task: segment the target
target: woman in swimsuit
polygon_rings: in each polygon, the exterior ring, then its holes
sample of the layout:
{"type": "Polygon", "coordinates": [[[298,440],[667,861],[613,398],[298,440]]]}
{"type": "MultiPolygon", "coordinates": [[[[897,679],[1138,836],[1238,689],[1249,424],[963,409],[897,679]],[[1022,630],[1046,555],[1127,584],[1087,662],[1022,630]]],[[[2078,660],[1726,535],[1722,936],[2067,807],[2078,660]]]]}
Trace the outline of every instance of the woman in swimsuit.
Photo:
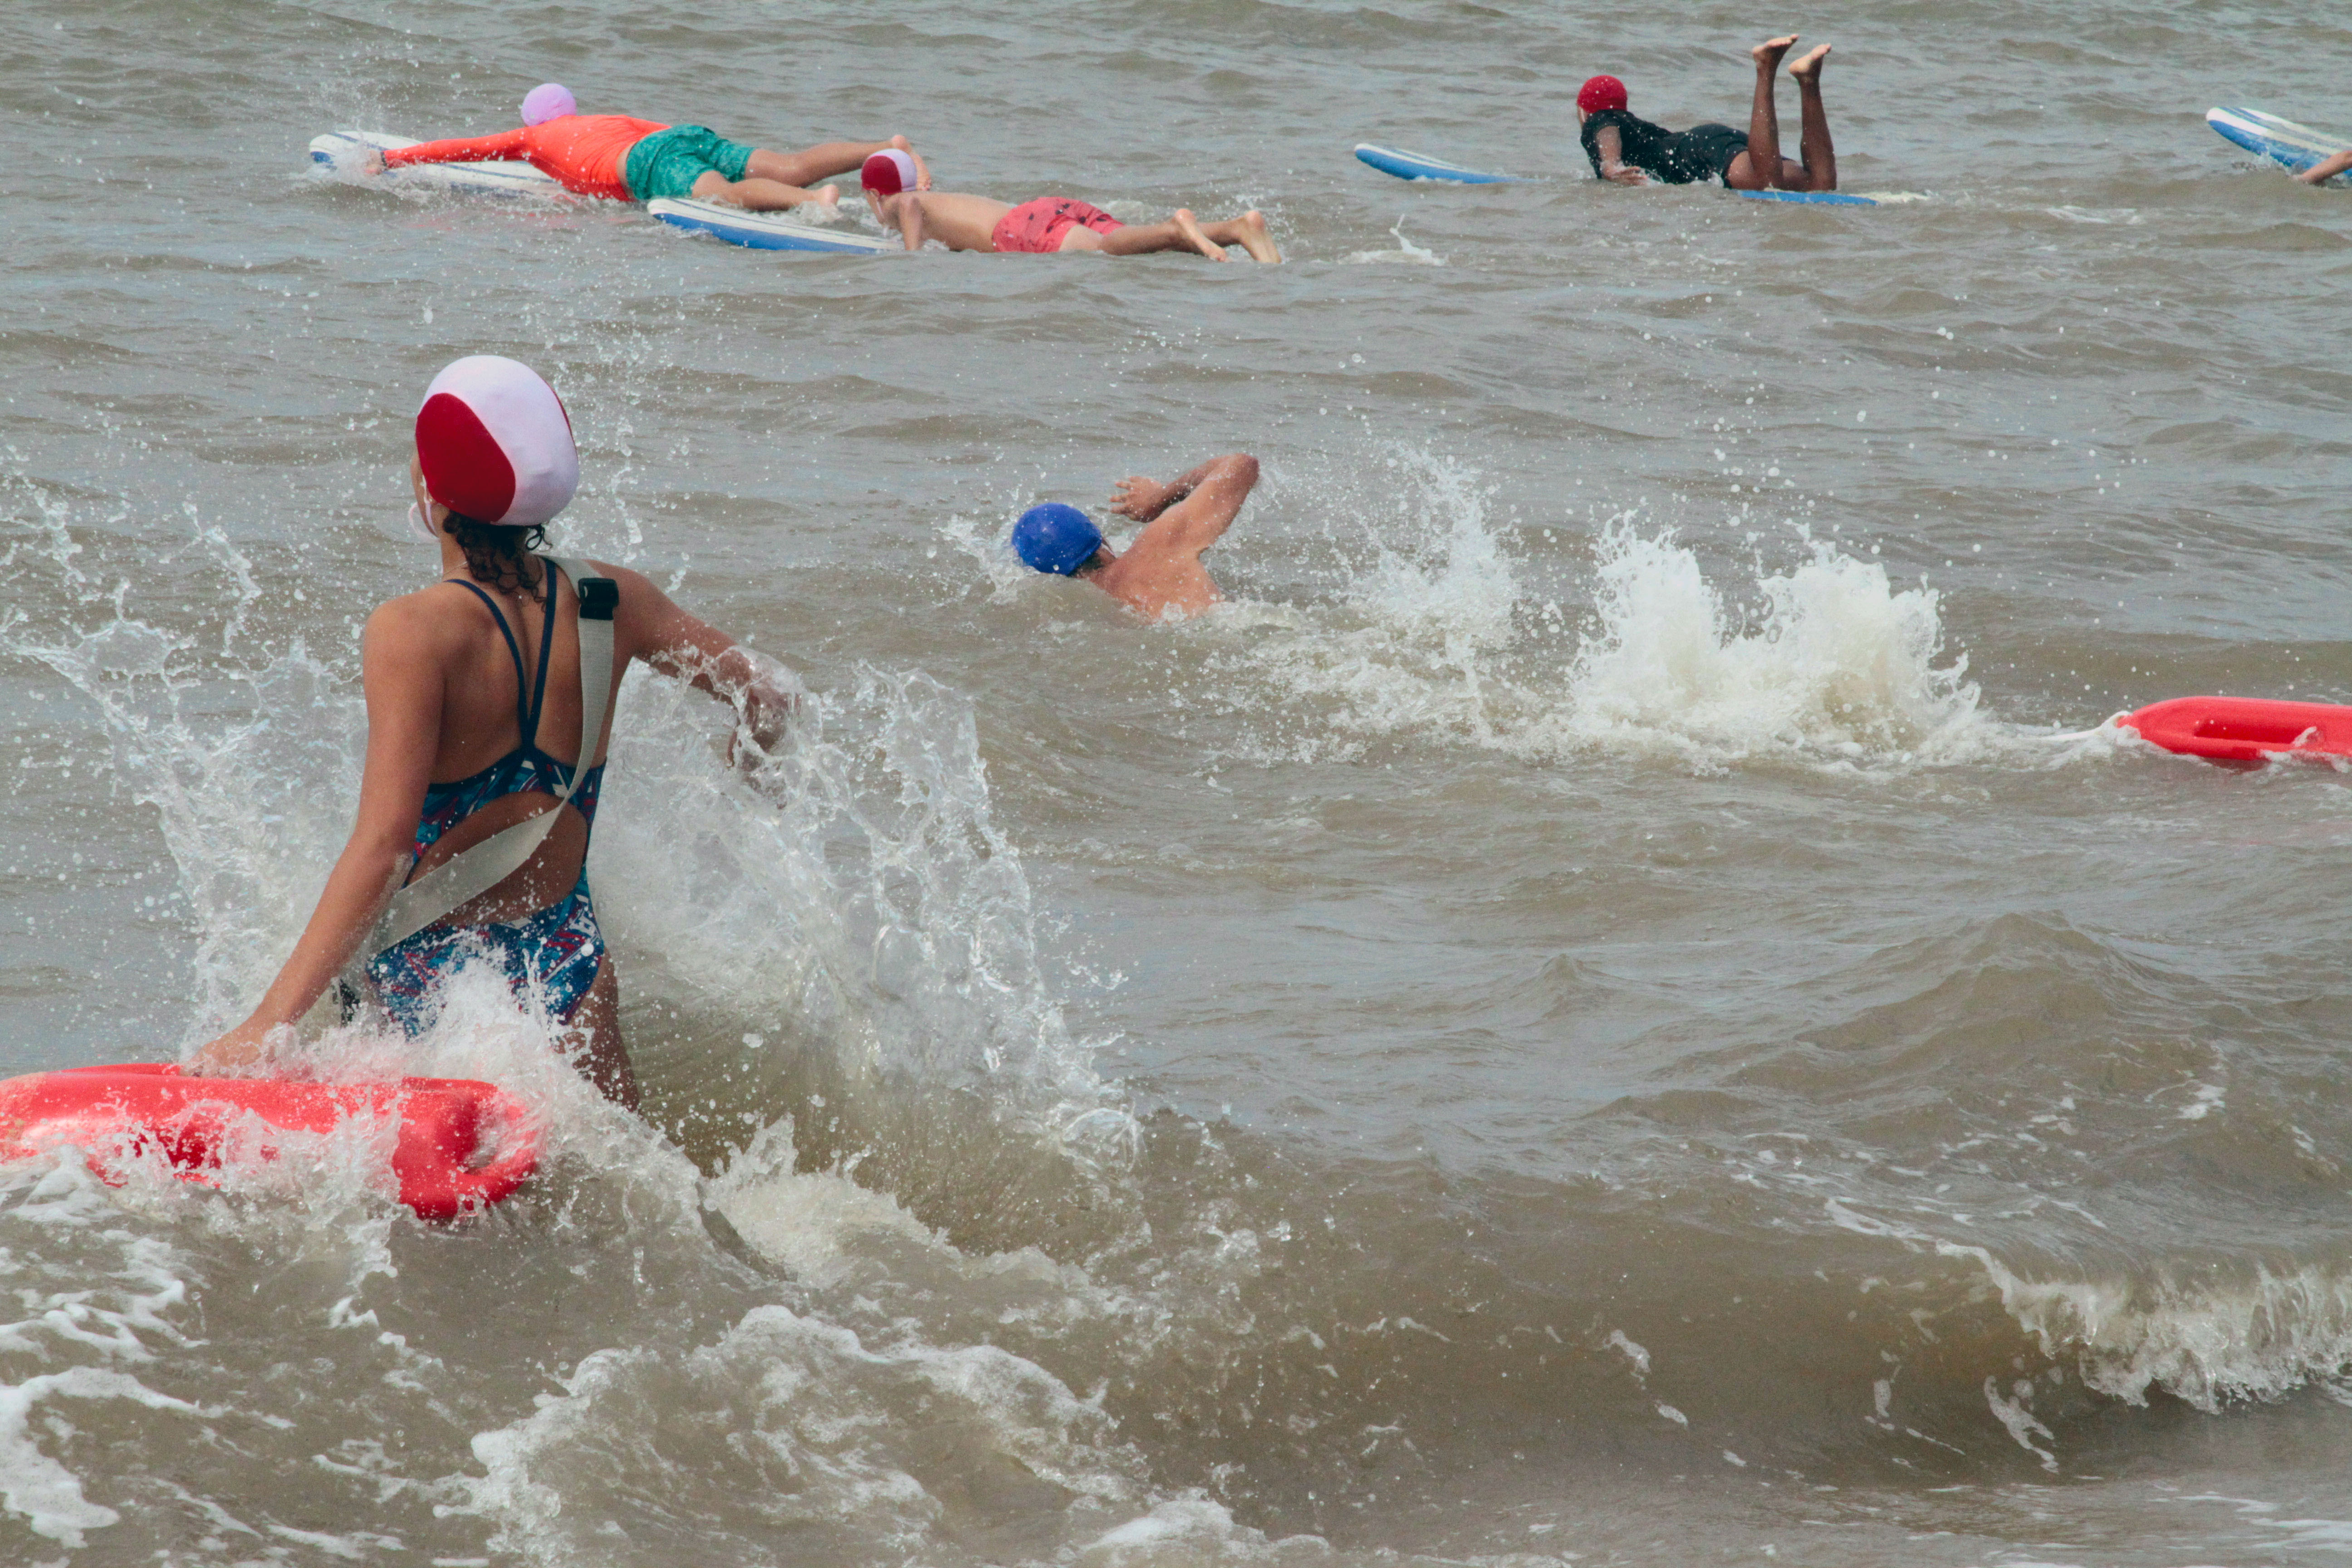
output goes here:
{"type": "Polygon", "coordinates": [[[599,562],[561,562],[537,552],[543,526],[572,499],[578,462],[566,415],[550,386],[517,361],[478,355],[455,363],[436,378],[416,420],[415,513],[440,547],[440,581],[382,605],[367,621],[361,647],[369,731],[356,826],[294,951],[249,1017],[195,1053],[193,1071],[236,1071],[263,1059],[276,1036],[337,987],[348,1011],[360,998],[346,973],[353,963],[389,1018],[413,1036],[431,1025],[442,983],[466,959],[487,959],[502,970],[520,1005],[545,1009],[581,1069],[609,1097],[634,1109],[636,1085],[618,1027],[617,981],[598,929],[583,866],[611,730],[608,694],[635,658],[733,703],[740,718],[733,746],[773,747],[795,702],[791,674],[677,606],[643,574],[599,562]],[[583,645],[610,647],[602,668],[583,669],[583,645]]]}

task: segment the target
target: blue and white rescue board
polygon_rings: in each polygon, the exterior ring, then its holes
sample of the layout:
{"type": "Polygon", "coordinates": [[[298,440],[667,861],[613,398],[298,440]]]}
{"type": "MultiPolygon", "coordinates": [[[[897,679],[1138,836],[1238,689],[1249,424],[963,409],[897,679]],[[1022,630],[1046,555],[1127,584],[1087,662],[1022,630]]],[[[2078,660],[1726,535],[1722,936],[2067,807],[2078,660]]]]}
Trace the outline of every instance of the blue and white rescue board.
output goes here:
{"type": "MultiPolygon", "coordinates": [[[[2278,163],[2294,173],[2305,172],[2334,153],[2352,145],[2352,140],[2333,138],[2310,128],[2253,109],[2216,107],[2208,110],[2205,121],[2218,134],[2239,146],[2278,163]]],[[[2326,183],[2331,185],[2345,184],[2347,175],[2338,175],[2326,183]]]]}
{"type": "Polygon", "coordinates": [[[1521,183],[1517,176],[1481,172],[1411,152],[1363,142],[1353,149],[1357,158],[1372,168],[1404,180],[1479,184],[1489,184],[1521,183]]]}
{"type": "MultiPolygon", "coordinates": [[[[339,175],[360,177],[366,184],[409,191],[458,191],[511,198],[559,199],[571,197],[559,183],[527,163],[501,162],[410,165],[371,175],[361,175],[367,154],[417,144],[414,139],[362,132],[340,132],[316,137],[309,146],[314,168],[339,175]]],[[[655,201],[646,205],[650,215],[679,228],[706,233],[751,247],[855,254],[875,254],[894,248],[893,242],[853,230],[803,223],[782,214],[762,214],[692,199],[655,201]]]]}
{"type": "MultiPolygon", "coordinates": [[[[1473,184],[1523,183],[1522,177],[1475,170],[1421,154],[1371,143],[1360,143],[1354,149],[1357,159],[1375,169],[1404,180],[1473,184]]],[[[1813,205],[1869,207],[1880,205],[1873,198],[1832,192],[1739,191],[1736,195],[1754,199],[1813,205]]]]}
{"type": "Polygon", "coordinates": [[[898,242],[853,230],[805,224],[780,213],[761,212],[692,199],[659,198],[646,204],[647,212],[661,221],[685,230],[708,234],[725,241],[752,248],[874,255],[902,248],[898,242]]]}

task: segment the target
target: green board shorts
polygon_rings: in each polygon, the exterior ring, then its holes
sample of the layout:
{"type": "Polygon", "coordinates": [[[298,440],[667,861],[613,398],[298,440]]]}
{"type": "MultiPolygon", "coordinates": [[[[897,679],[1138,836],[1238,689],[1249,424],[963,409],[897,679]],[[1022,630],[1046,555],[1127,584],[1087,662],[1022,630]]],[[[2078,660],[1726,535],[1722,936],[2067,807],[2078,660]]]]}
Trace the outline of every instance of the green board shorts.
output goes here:
{"type": "Polygon", "coordinates": [[[754,148],[721,139],[707,127],[680,124],[646,136],[630,147],[623,166],[623,177],[633,196],[639,201],[690,196],[695,182],[706,172],[716,172],[731,183],[742,180],[754,148]]]}

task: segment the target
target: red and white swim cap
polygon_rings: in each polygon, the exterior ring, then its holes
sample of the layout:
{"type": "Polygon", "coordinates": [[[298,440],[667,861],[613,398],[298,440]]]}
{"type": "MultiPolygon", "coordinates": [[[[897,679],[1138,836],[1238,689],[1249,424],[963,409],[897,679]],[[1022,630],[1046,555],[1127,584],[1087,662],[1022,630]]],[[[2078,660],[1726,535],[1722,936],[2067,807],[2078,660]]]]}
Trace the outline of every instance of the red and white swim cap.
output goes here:
{"type": "Polygon", "coordinates": [[[862,165],[861,177],[864,188],[877,195],[889,195],[915,188],[919,181],[917,167],[911,153],[897,149],[884,149],[870,155],[862,165]]]}
{"type": "Polygon", "coordinates": [[[459,359],[445,368],[432,382],[415,422],[416,448],[428,492],[436,501],[475,521],[523,527],[545,524],[563,510],[577,490],[578,456],[567,413],[552,388],[530,367],[502,356],[478,355],[459,359]]]}

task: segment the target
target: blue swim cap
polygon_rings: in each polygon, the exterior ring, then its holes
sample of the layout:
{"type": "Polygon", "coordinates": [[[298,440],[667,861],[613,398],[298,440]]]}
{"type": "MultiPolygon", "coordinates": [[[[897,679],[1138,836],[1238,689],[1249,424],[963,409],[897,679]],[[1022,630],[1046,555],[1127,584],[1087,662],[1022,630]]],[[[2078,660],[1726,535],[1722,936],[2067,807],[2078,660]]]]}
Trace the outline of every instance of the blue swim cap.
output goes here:
{"type": "Polygon", "coordinates": [[[1068,576],[1088,562],[1103,544],[1103,533],[1081,510],[1064,503],[1044,503],[1028,510],[1016,522],[1011,541],[1022,562],[1040,572],[1068,576]]]}

